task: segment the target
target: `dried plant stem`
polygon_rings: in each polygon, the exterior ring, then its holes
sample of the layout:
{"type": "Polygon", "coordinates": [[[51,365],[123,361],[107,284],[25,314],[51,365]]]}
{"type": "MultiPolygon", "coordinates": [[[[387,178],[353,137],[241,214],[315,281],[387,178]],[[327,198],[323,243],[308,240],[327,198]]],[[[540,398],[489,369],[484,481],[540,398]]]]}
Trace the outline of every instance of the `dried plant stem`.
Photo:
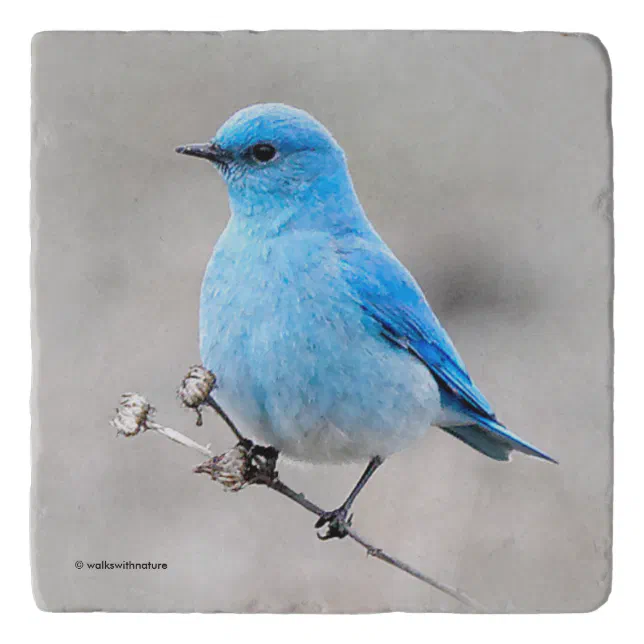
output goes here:
{"type": "Polygon", "coordinates": [[[156,431],[156,432],[177,443],[197,451],[210,458],[214,457],[216,455],[209,448],[209,446],[203,446],[180,432],[171,428],[160,425],[156,423],[150,423],[148,430],[156,431]]]}
{"type": "Polygon", "coordinates": [[[218,414],[231,430],[237,438],[240,441],[244,440],[244,436],[240,432],[232,420],[219,404],[216,402],[212,396],[208,395],[205,402],[208,405],[218,414]]]}
{"type": "MultiPolygon", "coordinates": [[[[343,528],[349,537],[364,548],[369,555],[393,566],[459,601],[474,611],[480,612],[485,611],[483,607],[463,592],[433,579],[407,564],[383,551],[369,542],[358,533],[351,526],[344,524],[343,528]]],[[[267,479],[256,478],[253,483],[265,485],[290,499],[308,511],[318,516],[324,515],[324,510],[309,500],[301,493],[296,492],[278,479],[267,479]]]]}
{"type": "MultiPolygon", "coordinates": [[[[343,528],[349,537],[364,548],[369,555],[393,566],[459,601],[473,611],[482,612],[484,608],[461,591],[435,580],[397,558],[390,555],[365,539],[350,525],[344,524],[343,528]]],[[[252,478],[251,483],[266,486],[293,501],[311,513],[318,516],[324,515],[324,510],[308,499],[301,493],[296,492],[276,477],[268,476],[260,473],[252,478]]],[[[176,430],[158,425],[154,423],[150,428],[178,443],[194,449],[207,456],[213,457],[213,453],[210,449],[199,444],[176,430]]],[[[235,427],[235,436],[242,436],[235,427]]],[[[233,426],[231,420],[228,424],[233,426]]]]}
{"type": "MultiPolygon", "coordinates": [[[[111,423],[117,430],[118,434],[131,437],[149,431],[153,431],[173,441],[207,456],[209,460],[193,469],[197,473],[206,473],[229,490],[237,491],[250,484],[263,485],[281,494],[318,517],[326,514],[324,510],[279,480],[275,469],[278,453],[274,448],[255,445],[241,434],[231,419],[209,394],[215,384],[215,376],[200,366],[193,366],[179,388],[179,396],[185,406],[193,409],[197,414],[197,424],[201,424],[201,405],[208,405],[219,414],[236,436],[238,445],[217,457],[208,446],[203,446],[177,430],[161,425],[153,420],[155,409],[145,398],[135,393],[123,394],[116,415],[111,423]]],[[[365,549],[367,554],[393,566],[457,600],[473,611],[482,612],[484,608],[461,591],[437,581],[380,549],[365,539],[348,522],[341,522],[339,526],[346,535],[365,549]]]]}

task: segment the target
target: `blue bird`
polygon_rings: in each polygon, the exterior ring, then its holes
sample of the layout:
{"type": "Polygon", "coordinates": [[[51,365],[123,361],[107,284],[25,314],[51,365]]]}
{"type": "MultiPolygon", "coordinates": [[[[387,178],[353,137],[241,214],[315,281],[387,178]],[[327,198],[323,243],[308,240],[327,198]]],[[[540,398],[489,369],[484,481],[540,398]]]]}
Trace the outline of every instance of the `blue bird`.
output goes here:
{"type": "Polygon", "coordinates": [[[493,460],[507,461],[513,450],[554,462],[552,458],[507,429],[497,418],[491,406],[469,376],[465,365],[414,279],[369,223],[354,189],[344,153],[329,131],[305,111],[281,104],[257,104],[235,113],[208,143],[179,146],[176,152],[210,160],[227,184],[231,216],[214,249],[203,280],[200,302],[200,351],[203,365],[218,376],[214,398],[239,427],[295,459],[318,463],[368,461],[368,467],[342,506],[322,516],[315,527],[328,526],[324,538],[344,537],[343,522],[350,521],[349,510],[359,491],[384,459],[410,445],[435,425],[493,460]]]}

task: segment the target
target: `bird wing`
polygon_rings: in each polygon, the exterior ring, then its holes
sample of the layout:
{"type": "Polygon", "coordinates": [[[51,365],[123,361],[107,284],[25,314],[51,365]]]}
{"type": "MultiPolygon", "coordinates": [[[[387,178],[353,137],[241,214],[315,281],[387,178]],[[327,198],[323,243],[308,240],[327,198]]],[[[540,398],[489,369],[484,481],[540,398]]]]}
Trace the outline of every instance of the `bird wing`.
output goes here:
{"type": "Polygon", "coordinates": [[[470,411],[494,421],[495,415],[490,404],[472,381],[461,358],[449,337],[434,314],[416,281],[381,241],[379,245],[363,242],[358,242],[338,249],[341,269],[353,295],[364,311],[379,324],[381,333],[392,342],[411,352],[425,364],[445,390],[450,393],[470,411]]]}
{"type": "Polygon", "coordinates": [[[341,270],[356,301],[377,325],[378,331],[391,342],[407,350],[423,362],[434,376],[444,397],[444,403],[458,410],[471,420],[471,424],[455,427],[442,427],[448,432],[488,456],[497,460],[507,460],[512,449],[556,463],[556,460],[510,431],[497,420],[490,404],[472,381],[463,362],[446,332],[434,314],[415,280],[379,238],[376,242],[361,240],[342,245],[338,250],[341,270]]]}

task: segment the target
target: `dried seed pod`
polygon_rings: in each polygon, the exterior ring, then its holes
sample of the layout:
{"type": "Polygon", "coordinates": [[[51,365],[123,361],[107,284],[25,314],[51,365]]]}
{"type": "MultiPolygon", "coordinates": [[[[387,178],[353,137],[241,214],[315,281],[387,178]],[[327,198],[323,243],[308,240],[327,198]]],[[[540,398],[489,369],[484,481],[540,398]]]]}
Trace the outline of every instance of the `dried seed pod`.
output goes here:
{"type": "Polygon", "coordinates": [[[178,387],[177,394],[183,406],[195,410],[198,416],[197,425],[202,425],[201,409],[215,385],[216,379],[215,375],[200,365],[193,365],[178,387]]]}
{"type": "Polygon", "coordinates": [[[218,456],[214,457],[194,468],[194,473],[203,473],[207,474],[215,481],[221,484],[227,491],[239,491],[249,483],[247,477],[249,462],[249,453],[243,445],[239,444],[238,445],[218,456]]]}
{"type": "Polygon", "coordinates": [[[149,430],[152,425],[151,419],[155,412],[154,408],[144,397],[139,394],[130,392],[122,394],[116,415],[109,423],[117,429],[117,434],[129,437],[134,436],[142,431],[149,430]]]}

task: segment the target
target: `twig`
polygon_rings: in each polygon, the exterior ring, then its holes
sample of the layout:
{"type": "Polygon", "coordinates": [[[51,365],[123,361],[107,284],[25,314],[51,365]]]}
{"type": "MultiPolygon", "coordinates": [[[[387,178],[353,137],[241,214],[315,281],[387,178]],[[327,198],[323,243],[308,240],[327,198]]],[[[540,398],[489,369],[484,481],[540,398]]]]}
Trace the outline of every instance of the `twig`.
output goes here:
{"type": "MultiPolygon", "coordinates": [[[[342,527],[348,536],[367,550],[367,554],[389,564],[452,597],[477,612],[484,612],[484,608],[474,600],[461,591],[435,580],[370,543],[345,522],[342,527]]],[[[324,510],[310,501],[301,493],[297,493],[278,479],[271,481],[255,481],[267,486],[292,500],[310,512],[318,516],[324,515],[324,510]]]]}
{"type": "Polygon", "coordinates": [[[217,413],[233,432],[239,441],[245,440],[243,436],[239,431],[233,422],[220,405],[213,399],[211,395],[208,395],[205,402],[217,413]]]}
{"type": "Polygon", "coordinates": [[[135,393],[126,393],[121,396],[120,406],[117,410],[117,414],[110,424],[117,429],[117,435],[133,436],[143,431],[155,431],[175,442],[196,450],[211,458],[215,456],[208,446],[203,446],[176,430],[159,424],[151,420],[157,410],[141,396],[135,393]]]}
{"type": "MultiPolygon", "coordinates": [[[[243,436],[234,423],[209,394],[215,386],[215,377],[201,366],[191,368],[178,390],[179,397],[184,405],[195,410],[198,416],[197,424],[201,424],[201,409],[204,404],[212,407],[223,419],[239,440],[237,446],[218,456],[214,455],[208,446],[203,446],[176,430],[159,424],[152,420],[155,410],[141,395],[131,393],[123,394],[116,416],[112,422],[118,433],[129,437],[145,431],[154,431],[174,441],[208,456],[209,460],[194,468],[195,473],[206,473],[229,490],[236,491],[253,484],[266,486],[293,501],[314,515],[321,516],[325,511],[300,493],[295,492],[278,478],[275,468],[278,452],[274,448],[257,446],[243,436]]],[[[473,611],[482,612],[484,608],[461,591],[435,580],[373,545],[363,537],[347,522],[341,522],[341,527],[348,536],[366,550],[367,554],[393,566],[459,601],[473,611]]]]}

